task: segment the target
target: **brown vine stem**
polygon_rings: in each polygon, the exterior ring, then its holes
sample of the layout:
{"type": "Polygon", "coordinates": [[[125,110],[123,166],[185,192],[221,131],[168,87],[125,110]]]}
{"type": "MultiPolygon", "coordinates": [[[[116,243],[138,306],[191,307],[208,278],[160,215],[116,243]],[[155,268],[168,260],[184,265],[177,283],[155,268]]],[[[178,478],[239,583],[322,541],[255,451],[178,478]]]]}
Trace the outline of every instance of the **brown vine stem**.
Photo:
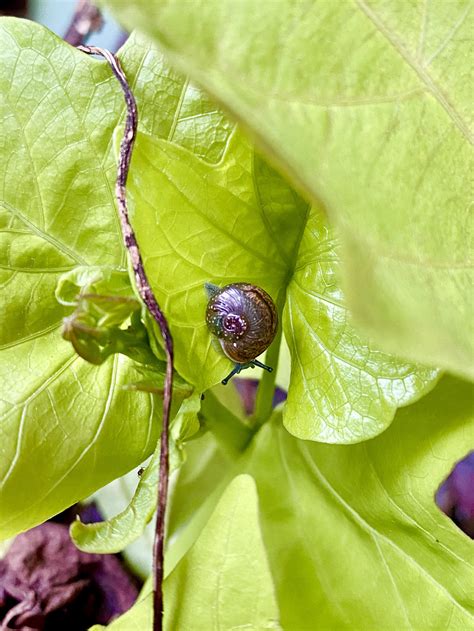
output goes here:
{"type": "Polygon", "coordinates": [[[153,553],[153,576],[154,606],[153,631],[163,631],[163,590],[165,517],[168,489],[169,467],[169,423],[172,392],[173,368],[173,343],[167,321],[160,308],[148,281],[135,235],[129,219],[126,196],[126,184],[137,127],[137,105],[125,75],[116,56],[108,50],[92,46],[78,46],[79,50],[89,54],[102,56],[108,61],[123,90],[127,109],[127,113],[124,136],[121,142],[115,192],[117,201],[124,242],[129,254],[134,272],[137,289],[143,301],[157,323],[163,337],[167,362],[163,399],[163,418],[160,442],[160,456],[156,526],[153,553]]]}
{"type": "Polygon", "coordinates": [[[78,46],[84,42],[90,33],[98,31],[102,28],[103,22],[100,10],[91,4],[89,0],[79,0],[70,25],[63,39],[73,46],[78,46]]]}

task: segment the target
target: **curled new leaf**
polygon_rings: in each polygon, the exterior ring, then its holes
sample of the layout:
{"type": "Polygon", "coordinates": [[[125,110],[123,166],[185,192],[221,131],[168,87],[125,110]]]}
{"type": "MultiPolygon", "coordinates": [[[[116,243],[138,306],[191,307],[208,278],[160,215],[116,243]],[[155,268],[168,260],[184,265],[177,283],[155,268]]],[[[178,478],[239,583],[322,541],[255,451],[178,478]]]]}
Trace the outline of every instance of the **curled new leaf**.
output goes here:
{"type": "Polygon", "coordinates": [[[63,319],[62,338],[70,341],[77,353],[92,364],[102,364],[111,354],[122,353],[143,364],[160,366],[163,371],[163,363],[158,362],[151,351],[146,328],[142,322],[142,305],[134,295],[127,272],[117,272],[112,268],[90,267],[80,267],[60,277],[56,292],[56,297],[60,303],[66,306],[75,307],[74,311],[63,319]]]}

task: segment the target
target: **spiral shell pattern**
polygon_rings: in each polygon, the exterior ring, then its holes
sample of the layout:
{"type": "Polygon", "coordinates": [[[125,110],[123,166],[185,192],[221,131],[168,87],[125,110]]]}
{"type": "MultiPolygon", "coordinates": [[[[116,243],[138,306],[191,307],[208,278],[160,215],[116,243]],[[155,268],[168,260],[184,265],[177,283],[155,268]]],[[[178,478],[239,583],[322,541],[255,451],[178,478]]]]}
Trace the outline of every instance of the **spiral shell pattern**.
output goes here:
{"type": "Polygon", "coordinates": [[[209,300],[206,313],[206,322],[210,332],[217,337],[224,353],[228,358],[237,363],[247,363],[255,359],[268,348],[275,336],[278,324],[278,318],[276,308],[270,296],[262,288],[246,283],[234,283],[219,289],[209,300]]]}

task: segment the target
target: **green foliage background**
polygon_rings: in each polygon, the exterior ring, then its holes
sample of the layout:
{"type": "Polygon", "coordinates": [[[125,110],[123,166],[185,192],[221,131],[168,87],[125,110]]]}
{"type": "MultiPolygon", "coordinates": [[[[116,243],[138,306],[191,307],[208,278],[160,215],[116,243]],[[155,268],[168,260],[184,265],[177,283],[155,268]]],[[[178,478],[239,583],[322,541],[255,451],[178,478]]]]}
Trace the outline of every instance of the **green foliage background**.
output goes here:
{"type": "Polygon", "coordinates": [[[337,223],[344,253],[344,275],[351,306],[360,323],[389,350],[466,375],[473,375],[473,329],[471,293],[471,250],[465,232],[468,228],[471,193],[468,184],[473,167],[471,66],[473,15],[471,0],[396,2],[389,0],[303,0],[299,2],[264,0],[255,6],[252,0],[209,0],[156,2],[109,0],[108,5],[126,25],[137,27],[157,40],[175,64],[203,86],[245,126],[268,155],[311,197],[322,202],[331,218],[337,223]]]}
{"type": "MultiPolygon", "coordinates": [[[[134,33],[118,54],[139,105],[139,132],[128,182],[132,219],[153,289],[170,322],[176,348],[177,386],[172,448],[176,479],[171,504],[167,566],[167,627],[204,629],[233,627],[302,629],[323,628],[472,628],[472,544],[433,504],[435,489],[472,443],[472,389],[466,382],[441,376],[435,365],[463,376],[472,374],[472,307],[467,177],[472,164],[467,54],[470,2],[411,5],[386,2],[227,2],[143,2],[108,3],[128,28],[139,27],[156,42],[134,33]],[[263,286],[276,299],[283,330],[267,353],[267,361],[291,372],[286,405],[272,414],[274,375],[263,375],[251,426],[232,397],[215,388],[230,366],[212,345],[204,321],[206,281],[222,284],[244,280],[263,286]],[[203,86],[206,93],[167,65],[160,49],[179,70],[203,86]],[[283,334],[292,359],[281,351],[283,334]],[[206,94],[222,102],[230,118],[206,94]],[[394,351],[421,364],[388,354],[394,351]]],[[[57,301],[69,278],[85,278],[88,269],[127,273],[114,199],[115,153],[123,128],[123,96],[106,63],[84,56],[35,23],[1,18],[0,145],[4,175],[0,188],[2,309],[0,327],[2,397],[0,482],[0,534],[5,539],[44,520],[141,463],[155,449],[162,401],[148,386],[162,381],[162,355],[153,325],[142,315],[153,353],[137,361],[117,353],[96,367],[82,360],[61,336],[61,323],[72,309],[57,301]]],[[[94,528],[76,522],[71,532],[78,546],[91,551],[118,551],[140,534],[153,515],[157,472],[155,453],[127,510],[94,528]]],[[[147,593],[116,628],[146,628],[151,616],[147,593]]],[[[107,291],[134,299],[133,283],[121,282],[107,291]]]]}

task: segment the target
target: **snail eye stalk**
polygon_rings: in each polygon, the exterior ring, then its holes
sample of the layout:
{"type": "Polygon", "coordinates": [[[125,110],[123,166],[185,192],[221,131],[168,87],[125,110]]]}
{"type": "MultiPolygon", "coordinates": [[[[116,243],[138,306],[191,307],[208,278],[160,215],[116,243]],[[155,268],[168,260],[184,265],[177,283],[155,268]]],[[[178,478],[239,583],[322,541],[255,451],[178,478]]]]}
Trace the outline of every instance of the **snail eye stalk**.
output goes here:
{"type": "Polygon", "coordinates": [[[257,360],[253,360],[253,362],[254,366],[259,367],[267,371],[268,372],[273,372],[273,368],[272,367],[262,363],[261,362],[257,360]]]}
{"type": "Polygon", "coordinates": [[[252,361],[245,364],[236,364],[234,368],[225,379],[223,379],[221,383],[226,386],[227,384],[233,376],[239,374],[243,370],[247,368],[252,368],[259,367],[269,372],[273,372],[273,368],[262,363],[257,360],[252,361]]]}
{"type": "Polygon", "coordinates": [[[241,364],[236,364],[234,368],[229,374],[226,378],[223,379],[221,383],[224,385],[228,385],[227,384],[233,376],[239,374],[245,365],[241,364]]]}

